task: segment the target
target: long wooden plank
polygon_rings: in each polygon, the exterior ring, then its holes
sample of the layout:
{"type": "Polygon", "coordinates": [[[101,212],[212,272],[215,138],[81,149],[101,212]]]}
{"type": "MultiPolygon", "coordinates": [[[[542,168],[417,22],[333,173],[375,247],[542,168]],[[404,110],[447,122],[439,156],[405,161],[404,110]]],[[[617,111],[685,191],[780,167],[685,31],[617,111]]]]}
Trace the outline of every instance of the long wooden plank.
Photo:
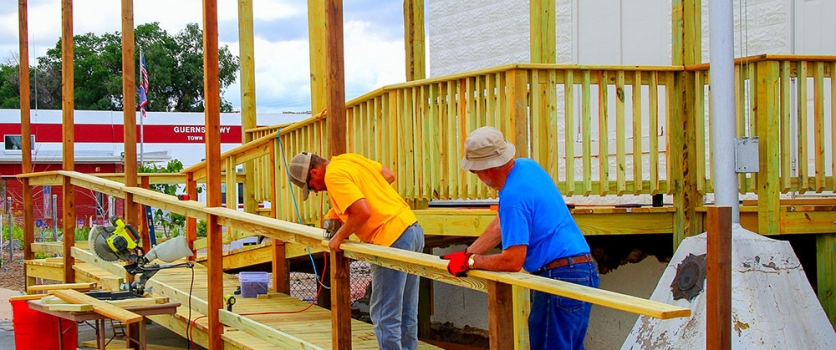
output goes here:
{"type": "Polygon", "coordinates": [[[613,292],[545,278],[521,272],[497,272],[477,270],[468,271],[468,277],[462,278],[453,277],[447,272],[446,261],[430,255],[367,244],[348,242],[341,246],[347,257],[410,273],[444,282],[482,291],[487,291],[487,281],[492,281],[515,285],[575,299],[620,310],[662,319],[681,317],[686,317],[690,315],[690,309],[675,306],[613,292]]]}
{"type": "Polygon", "coordinates": [[[290,349],[323,349],[323,348],[285,332],[273,328],[244,316],[224,310],[219,310],[220,317],[220,321],[225,324],[236,328],[246,333],[264,340],[281,348],[290,349]]]}
{"type": "Polygon", "coordinates": [[[92,306],[95,313],[111,318],[127,324],[142,321],[142,316],[132,312],[94,298],[73,290],[60,290],[55,292],[52,294],[72,303],[81,304],[88,304],[92,306]]]}
{"type": "Polygon", "coordinates": [[[65,284],[59,284],[37,285],[29,286],[26,291],[30,293],[38,291],[59,290],[79,290],[88,291],[96,288],[97,283],[69,283],[65,284]]]}

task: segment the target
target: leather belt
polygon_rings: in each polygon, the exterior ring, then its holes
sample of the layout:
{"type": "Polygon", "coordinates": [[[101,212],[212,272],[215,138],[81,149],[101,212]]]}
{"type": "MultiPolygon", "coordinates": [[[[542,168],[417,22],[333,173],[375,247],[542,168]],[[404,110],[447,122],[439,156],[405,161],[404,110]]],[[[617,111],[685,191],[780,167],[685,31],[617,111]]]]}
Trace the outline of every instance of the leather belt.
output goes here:
{"type": "Polygon", "coordinates": [[[571,264],[577,264],[591,262],[593,261],[591,254],[587,253],[588,254],[583,254],[569,257],[559,258],[552,261],[545,265],[540,271],[562,267],[567,266],[571,264]]]}

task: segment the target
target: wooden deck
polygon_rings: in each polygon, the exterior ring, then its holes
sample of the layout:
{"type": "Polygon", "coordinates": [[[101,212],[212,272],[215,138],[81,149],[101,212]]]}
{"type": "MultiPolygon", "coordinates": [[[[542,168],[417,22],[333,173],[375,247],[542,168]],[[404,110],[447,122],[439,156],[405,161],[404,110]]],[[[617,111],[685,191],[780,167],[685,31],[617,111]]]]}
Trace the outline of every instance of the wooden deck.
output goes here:
{"type": "MultiPolygon", "coordinates": [[[[222,337],[225,343],[225,349],[332,349],[331,320],[331,311],[284,294],[271,292],[264,298],[244,298],[239,295],[231,312],[222,311],[221,319],[226,327],[222,337]]],[[[194,281],[188,268],[177,268],[162,270],[148,281],[147,287],[151,287],[151,294],[155,297],[167,297],[182,304],[175,315],[159,315],[148,318],[186,338],[189,320],[195,322],[190,337],[198,345],[208,347],[207,327],[208,318],[203,316],[207,306],[208,285],[206,267],[197,263],[194,268],[194,281]],[[191,299],[191,311],[189,305],[191,299]]],[[[377,342],[371,324],[352,319],[352,349],[378,349],[377,342]]],[[[114,286],[109,281],[120,278],[105,269],[79,261],[74,267],[78,280],[93,281],[114,286]]],[[[26,262],[30,270],[39,272],[34,277],[53,279],[61,276],[62,264],[59,259],[43,259],[26,262]]],[[[223,294],[232,294],[240,283],[235,275],[223,274],[223,294]]],[[[439,349],[432,345],[421,342],[418,349],[439,349]]],[[[213,288],[219,286],[218,282],[212,284],[213,288]]]]}

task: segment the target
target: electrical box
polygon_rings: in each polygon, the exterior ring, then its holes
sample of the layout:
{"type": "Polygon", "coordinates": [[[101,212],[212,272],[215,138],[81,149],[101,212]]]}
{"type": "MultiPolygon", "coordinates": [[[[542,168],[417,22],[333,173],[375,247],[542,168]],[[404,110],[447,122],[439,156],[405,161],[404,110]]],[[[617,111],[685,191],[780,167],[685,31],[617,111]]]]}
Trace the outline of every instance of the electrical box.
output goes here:
{"type": "Polygon", "coordinates": [[[735,169],[737,173],[755,173],[759,172],[759,160],[758,137],[753,137],[749,138],[735,139],[735,169]]]}

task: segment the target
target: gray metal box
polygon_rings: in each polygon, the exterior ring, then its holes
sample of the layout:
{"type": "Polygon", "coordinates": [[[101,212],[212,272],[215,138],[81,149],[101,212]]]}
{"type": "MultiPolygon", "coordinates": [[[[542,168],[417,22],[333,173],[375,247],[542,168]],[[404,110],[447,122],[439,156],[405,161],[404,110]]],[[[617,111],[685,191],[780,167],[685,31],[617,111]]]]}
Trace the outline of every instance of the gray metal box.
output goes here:
{"type": "Polygon", "coordinates": [[[759,172],[759,160],[758,137],[753,137],[751,138],[743,138],[735,140],[735,169],[737,173],[755,173],[759,172]]]}

